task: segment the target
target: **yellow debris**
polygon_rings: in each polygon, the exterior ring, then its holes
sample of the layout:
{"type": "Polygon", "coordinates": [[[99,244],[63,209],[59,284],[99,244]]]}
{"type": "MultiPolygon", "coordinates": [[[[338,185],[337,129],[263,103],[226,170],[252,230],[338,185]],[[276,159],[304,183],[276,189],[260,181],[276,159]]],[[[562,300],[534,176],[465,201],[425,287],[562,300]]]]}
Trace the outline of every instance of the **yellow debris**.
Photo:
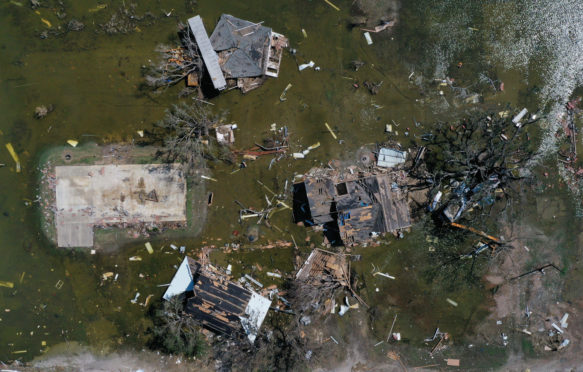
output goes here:
{"type": "Polygon", "coordinates": [[[16,153],[11,143],[7,143],[6,146],[6,147],[16,164],[16,171],[18,174],[21,170],[21,167],[18,155],[16,153]]]}
{"type": "Polygon", "coordinates": [[[318,142],[312,145],[307,148],[308,150],[312,150],[317,148],[320,147],[320,142],[318,142]]]}
{"type": "Polygon", "coordinates": [[[41,18],[41,21],[50,28],[52,27],[52,24],[47,20],[43,18],[41,18]]]}
{"type": "Polygon", "coordinates": [[[76,147],[77,146],[79,142],[75,140],[69,139],[71,140],[67,140],[67,143],[73,147],[76,147]]]}
{"type": "Polygon", "coordinates": [[[89,9],[89,12],[96,12],[106,8],[108,6],[105,4],[101,4],[97,6],[97,7],[89,9]]]}
{"type": "Polygon", "coordinates": [[[303,29],[301,30],[304,37],[305,38],[307,38],[308,37],[306,32],[305,29],[301,28],[303,29]]]}
{"type": "Polygon", "coordinates": [[[151,295],[148,295],[145,301],[143,306],[146,307],[147,307],[150,300],[153,296],[153,294],[149,294],[151,295]]]}
{"type": "Polygon", "coordinates": [[[145,245],[146,248],[149,254],[153,254],[154,252],[154,251],[150,242],[146,242],[145,245]]]}
{"type": "Polygon", "coordinates": [[[334,139],[337,139],[337,136],[336,135],[328,124],[329,123],[325,123],[326,128],[329,130],[332,135],[334,139]]]}
{"type": "Polygon", "coordinates": [[[102,279],[105,280],[113,276],[115,274],[112,272],[106,272],[102,274],[102,279]]]}
{"type": "Polygon", "coordinates": [[[12,354],[22,354],[27,353],[27,350],[20,350],[16,351],[13,351],[12,354]]]}
{"type": "Polygon", "coordinates": [[[336,11],[340,11],[340,8],[339,8],[328,0],[324,0],[327,4],[334,8],[336,11]]]}
{"type": "Polygon", "coordinates": [[[43,347],[47,345],[46,341],[41,341],[41,346],[43,346],[43,347]]]}
{"type": "Polygon", "coordinates": [[[144,131],[142,130],[138,130],[137,133],[140,137],[144,137],[144,131]]]}
{"type": "Polygon", "coordinates": [[[9,288],[13,288],[14,287],[14,283],[7,281],[0,281],[0,286],[9,288]]]}

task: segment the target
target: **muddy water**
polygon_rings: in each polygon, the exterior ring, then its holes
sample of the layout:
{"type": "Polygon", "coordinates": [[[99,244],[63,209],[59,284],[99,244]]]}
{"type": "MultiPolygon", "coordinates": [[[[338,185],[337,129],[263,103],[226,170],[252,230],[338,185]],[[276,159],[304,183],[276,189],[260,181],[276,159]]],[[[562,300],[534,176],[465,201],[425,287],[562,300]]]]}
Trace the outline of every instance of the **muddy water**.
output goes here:
{"type": "MultiPolygon", "coordinates": [[[[218,182],[206,184],[215,197],[202,236],[173,242],[193,252],[203,244],[224,245],[236,231],[240,240],[249,226],[237,224],[238,209],[232,200],[263,209],[267,192],[256,180],[278,193],[284,192],[285,181],[333,158],[356,161],[354,153],[360,146],[389,138],[382,132],[388,122],[400,133],[392,137],[407,147],[416,141],[415,136],[431,130],[428,123],[438,118],[446,120],[461,114],[470,106],[456,106],[454,96],[439,97],[436,86],[419,87],[413,83],[418,76],[443,78],[446,73],[469,87],[484,68],[484,61],[476,50],[459,48],[437,56],[428,46],[436,44],[430,22],[442,22],[455,30],[480,24],[479,10],[472,6],[465,10],[477,16],[464,19],[465,24],[448,24],[442,8],[436,20],[431,12],[415,12],[416,4],[428,8],[425,1],[412,2],[403,9],[400,28],[392,35],[373,35],[374,45],[367,46],[361,32],[346,28],[350,2],[337,2],[342,10],[336,11],[321,1],[290,3],[271,2],[201,1],[194,13],[185,1],[141,2],[135,13],[152,12],[156,18],[151,24],[138,24],[130,34],[105,35],[97,25],[108,20],[121,4],[115,2],[102,9],[93,1],[66,2],[64,20],[58,19],[56,3],[48,2],[35,13],[25,2],[7,1],[0,4],[0,131],[0,162],[8,165],[0,170],[0,280],[15,282],[14,289],[0,287],[0,360],[29,359],[44,352],[52,345],[73,340],[110,350],[117,345],[143,346],[147,339],[147,308],[139,305],[152,293],[155,303],[165,290],[157,286],[168,282],[181,258],[164,239],[152,241],[157,252],[148,256],[141,240],[112,255],[91,255],[84,251],[66,251],[55,248],[42,237],[36,199],[38,177],[36,164],[44,148],[64,145],[67,139],[101,143],[132,140],[139,129],[148,129],[177,98],[178,87],[156,96],[140,93],[140,67],[155,56],[153,50],[157,44],[173,42],[176,22],[201,13],[209,32],[220,15],[226,12],[251,21],[259,21],[288,36],[298,55],[285,54],[279,78],[246,95],[234,90],[213,99],[213,109],[239,125],[236,146],[244,149],[268,135],[271,123],[289,126],[294,150],[300,150],[319,141],[322,145],[302,160],[284,159],[268,169],[270,159],[261,159],[234,173],[239,167],[220,164],[208,164],[218,182]],[[86,24],[85,30],[40,38],[41,33],[63,27],[73,17],[86,24]],[[3,146],[10,141],[22,160],[22,173],[15,173],[12,160],[3,146]],[[35,106],[53,104],[56,110],[42,121],[32,118],[35,106]],[[364,80],[383,82],[379,95],[372,96],[361,86],[364,80]],[[297,71],[297,64],[313,60],[322,70],[297,71]],[[347,66],[353,58],[368,63],[356,73],[347,66]],[[101,281],[101,274],[109,271],[120,274],[117,281],[101,281]],[[288,83],[293,84],[284,103],[278,98],[288,83]],[[327,121],[342,141],[334,140],[323,124],[327,121]],[[145,259],[140,262],[128,262],[128,257],[138,254],[145,259]],[[466,62],[463,69],[453,67],[459,57],[466,62]],[[161,9],[174,11],[172,17],[164,17],[161,9]],[[129,302],[140,292],[136,305],[129,302]],[[414,119],[425,124],[416,128],[414,119]]],[[[426,274],[432,263],[422,224],[400,242],[390,239],[382,246],[356,249],[364,258],[354,266],[361,279],[363,295],[376,311],[374,326],[383,335],[396,309],[400,311],[409,339],[417,343],[438,325],[459,337],[471,330],[471,325],[485,316],[486,292],[480,284],[455,285],[439,276],[426,274]],[[383,280],[370,274],[372,264],[397,277],[396,281],[383,280]],[[460,304],[455,309],[443,301],[448,296],[460,304]]],[[[233,263],[235,273],[250,272],[266,284],[270,282],[264,274],[268,269],[292,270],[292,249],[275,249],[245,253],[212,255],[219,264],[233,263]]],[[[318,245],[322,238],[292,224],[290,212],[278,212],[271,222],[284,232],[261,227],[261,242],[294,236],[303,251],[309,251],[307,237],[318,245]]],[[[504,79],[508,91],[502,95],[487,94],[485,101],[491,105],[508,102],[536,105],[525,93],[530,89],[519,72],[488,66],[504,79]]]]}

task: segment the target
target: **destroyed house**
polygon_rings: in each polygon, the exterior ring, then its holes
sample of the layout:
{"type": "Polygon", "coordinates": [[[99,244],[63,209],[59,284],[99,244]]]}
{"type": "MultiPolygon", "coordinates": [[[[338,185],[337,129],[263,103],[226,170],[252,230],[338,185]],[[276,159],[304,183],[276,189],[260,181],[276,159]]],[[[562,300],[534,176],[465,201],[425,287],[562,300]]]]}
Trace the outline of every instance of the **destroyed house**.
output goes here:
{"type": "Polygon", "coordinates": [[[260,86],[266,76],[278,77],[283,50],[287,45],[287,39],[282,35],[272,31],[272,29],[261,25],[261,23],[253,23],[224,13],[220,18],[215,29],[210,37],[210,41],[214,50],[218,53],[219,64],[224,74],[225,78],[245,92],[260,86]]]}
{"type": "Polygon", "coordinates": [[[349,273],[349,266],[346,255],[327,251],[320,249],[314,249],[310,255],[296,275],[296,279],[317,286],[321,283],[323,277],[328,276],[333,280],[348,288],[350,282],[349,273]]]}
{"type": "Polygon", "coordinates": [[[271,304],[271,301],[230,281],[227,276],[215,269],[211,265],[204,266],[190,257],[185,257],[163,297],[168,300],[177,295],[184,296],[186,304],[186,313],[194,318],[203,326],[211,331],[229,336],[237,337],[244,334],[253,343],[271,304]]]}
{"type": "Polygon", "coordinates": [[[369,240],[376,235],[388,232],[392,232],[409,227],[411,223],[406,196],[390,174],[381,174],[341,181],[332,177],[322,176],[307,177],[303,182],[294,186],[294,215],[295,219],[309,225],[324,225],[326,236],[337,236],[344,245],[350,245],[369,240]]]}

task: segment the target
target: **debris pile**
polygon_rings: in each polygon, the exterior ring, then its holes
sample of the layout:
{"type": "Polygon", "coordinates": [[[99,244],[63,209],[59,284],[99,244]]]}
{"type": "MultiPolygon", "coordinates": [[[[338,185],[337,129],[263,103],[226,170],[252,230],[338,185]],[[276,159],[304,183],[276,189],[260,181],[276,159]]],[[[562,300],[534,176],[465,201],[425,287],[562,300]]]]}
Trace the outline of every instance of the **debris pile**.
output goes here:
{"type": "Polygon", "coordinates": [[[294,220],[307,226],[321,226],[330,245],[344,245],[348,246],[367,242],[387,232],[395,233],[411,226],[411,221],[407,196],[407,186],[408,178],[404,172],[391,168],[390,170],[379,168],[379,171],[368,171],[359,169],[353,166],[343,170],[315,168],[306,174],[301,182],[294,184],[294,220]]]}

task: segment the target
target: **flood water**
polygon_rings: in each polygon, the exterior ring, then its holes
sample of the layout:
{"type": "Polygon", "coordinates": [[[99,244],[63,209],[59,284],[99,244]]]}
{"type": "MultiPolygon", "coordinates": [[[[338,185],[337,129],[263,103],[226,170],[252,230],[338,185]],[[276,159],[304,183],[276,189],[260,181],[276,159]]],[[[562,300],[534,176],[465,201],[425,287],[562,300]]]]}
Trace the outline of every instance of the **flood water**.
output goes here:
{"type": "MultiPolygon", "coordinates": [[[[372,34],[374,44],[368,46],[360,30],[347,27],[351,1],[335,1],[341,10],[337,12],[323,1],[289,2],[265,1],[197,1],[141,1],[134,11],[140,16],[150,11],[153,17],[132,25],[131,33],[105,34],[100,26],[123,6],[122,2],[70,1],[44,1],[34,11],[25,0],[0,3],[0,163],[7,164],[0,171],[0,280],[14,282],[14,288],[0,287],[0,360],[29,360],[57,344],[74,340],[108,351],[120,345],[143,347],[150,323],[146,308],[130,302],[138,291],[142,300],[150,294],[159,299],[172,275],[181,258],[176,251],[166,255],[170,243],[187,246],[189,254],[210,243],[220,247],[231,240],[233,231],[245,231],[248,225],[239,225],[236,200],[259,209],[264,208],[266,191],[257,179],[279,194],[294,176],[334,159],[356,161],[356,152],[361,146],[387,140],[385,125],[391,123],[398,134],[391,137],[407,147],[421,142],[416,136],[430,131],[434,120],[454,120],[475,107],[446,92],[443,98],[431,80],[452,77],[463,87],[483,94],[483,104],[491,108],[509,103],[534,110],[553,106],[549,99],[566,99],[581,78],[579,66],[571,65],[575,77],[569,87],[553,95],[547,87],[553,80],[553,65],[568,58],[560,53],[541,55],[539,64],[501,57],[507,41],[489,42],[493,35],[506,36],[504,18],[512,23],[517,2],[444,1],[436,7],[433,1],[417,0],[402,4],[399,26],[391,33],[372,34]],[[209,169],[218,181],[205,184],[216,195],[201,236],[174,241],[154,238],[155,255],[147,255],[140,239],[115,253],[91,255],[85,250],[59,250],[42,235],[37,197],[39,176],[38,161],[45,149],[66,145],[67,139],[104,144],[137,139],[136,130],[148,130],[178,98],[181,85],[158,94],[140,92],[141,67],[156,57],[154,49],[158,44],[176,44],[176,23],[200,13],[209,34],[222,12],[263,24],[289,37],[291,46],[298,50],[296,57],[284,52],[279,78],[267,81],[264,86],[245,95],[234,89],[212,99],[214,112],[237,124],[236,148],[248,148],[268,134],[271,123],[289,126],[293,150],[301,150],[319,141],[322,145],[303,159],[284,159],[268,169],[271,158],[259,159],[234,174],[235,166],[210,162],[209,169]],[[505,83],[504,93],[478,87],[480,72],[505,83]],[[12,143],[22,162],[22,173],[17,173],[4,143],[12,143]],[[51,104],[56,110],[40,121],[33,116],[35,106],[51,104]],[[383,83],[378,95],[372,95],[361,85],[365,80],[383,83]],[[86,25],[82,31],[64,31],[73,17],[86,25]],[[312,60],[322,69],[298,71],[297,65],[312,60]],[[120,273],[117,282],[100,280],[103,272],[120,273]],[[357,73],[348,66],[352,59],[367,62],[357,73]],[[324,126],[327,121],[342,141],[334,140],[324,126]],[[283,102],[278,98],[289,82],[292,86],[283,102]],[[145,260],[129,263],[128,257],[140,254],[145,260]]],[[[437,325],[459,338],[472,332],[472,326],[487,315],[489,293],[478,279],[470,282],[432,273],[423,221],[401,240],[389,239],[381,246],[355,249],[364,259],[353,267],[365,283],[361,294],[377,312],[373,324],[382,339],[397,308],[412,346],[431,334],[437,325]],[[392,283],[371,276],[371,263],[398,278],[392,283]],[[448,296],[461,304],[455,309],[442,300],[448,296]]],[[[252,271],[253,264],[260,264],[265,270],[253,274],[264,283],[271,283],[264,274],[269,268],[292,272],[294,253],[285,247],[271,250],[232,254],[215,253],[210,258],[219,264],[233,263],[235,274],[252,271]]],[[[292,233],[304,252],[309,251],[306,229],[293,225],[290,211],[276,213],[271,222],[284,232],[262,228],[261,245],[272,239],[289,240],[292,233]]],[[[540,0],[529,5],[528,15],[534,17],[549,4],[540,0]]],[[[563,190],[556,195],[568,205],[571,196],[563,190]]],[[[323,239],[317,234],[308,234],[317,245],[323,239]]],[[[578,7],[577,3],[557,1],[567,7],[578,7]]],[[[582,30],[570,37],[579,39],[582,30]]],[[[545,138],[545,131],[533,132],[545,138]]]]}

